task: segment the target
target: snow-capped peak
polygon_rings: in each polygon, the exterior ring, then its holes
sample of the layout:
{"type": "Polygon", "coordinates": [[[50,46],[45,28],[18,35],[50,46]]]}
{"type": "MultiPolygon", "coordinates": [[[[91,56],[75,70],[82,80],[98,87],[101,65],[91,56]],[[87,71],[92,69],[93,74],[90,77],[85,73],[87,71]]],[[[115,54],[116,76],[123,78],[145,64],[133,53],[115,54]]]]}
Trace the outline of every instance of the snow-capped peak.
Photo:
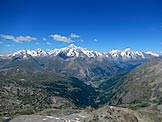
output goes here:
{"type": "Polygon", "coordinates": [[[130,52],[132,50],[129,48],[124,49],[125,52],[130,52]]]}
{"type": "Polygon", "coordinates": [[[76,45],[72,44],[71,44],[67,47],[70,48],[78,48],[76,45]]]}
{"type": "Polygon", "coordinates": [[[87,57],[85,58],[90,57],[88,58],[92,57],[96,57],[104,55],[103,54],[99,52],[93,51],[86,48],[79,47],[73,44],[68,45],[70,46],[64,48],[58,49],[52,50],[54,51],[49,51],[50,54],[57,56],[61,56],[65,57],[69,58],[67,57],[71,58],[74,57],[72,58],[81,57],[87,57]]]}
{"type": "Polygon", "coordinates": [[[159,54],[158,53],[148,52],[137,51],[133,51],[129,48],[127,48],[123,50],[113,50],[109,52],[112,57],[112,59],[121,60],[133,60],[137,59],[138,60],[145,59],[149,59],[155,57],[159,57],[159,54]]]}
{"type": "Polygon", "coordinates": [[[35,50],[25,50],[27,49],[20,50],[14,53],[10,54],[8,54],[8,57],[12,57],[10,58],[14,57],[25,58],[23,59],[28,58],[31,56],[34,57],[46,56],[49,54],[47,52],[39,48],[35,50]]]}
{"type": "Polygon", "coordinates": [[[76,58],[80,57],[87,58],[96,58],[105,59],[105,58],[109,60],[121,60],[119,61],[134,60],[149,59],[155,57],[159,57],[160,55],[160,54],[149,51],[151,52],[132,51],[130,48],[127,48],[123,50],[113,50],[109,52],[106,53],[90,50],[86,48],[79,47],[73,44],[71,44],[67,47],[62,48],[58,49],[50,50],[45,51],[39,48],[35,50],[21,50],[6,56],[0,56],[1,57],[10,57],[8,58],[17,57],[23,58],[38,57],[44,57],[48,56],[53,57],[60,57],[65,59],[72,58],[76,58]]]}
{"type": "Polygon", "coordinates": [[[157,57],[161,56],[157,53],[155,53],[151,51],[145,53],[148,54],[149,54],[153,56],[157,57]]]}

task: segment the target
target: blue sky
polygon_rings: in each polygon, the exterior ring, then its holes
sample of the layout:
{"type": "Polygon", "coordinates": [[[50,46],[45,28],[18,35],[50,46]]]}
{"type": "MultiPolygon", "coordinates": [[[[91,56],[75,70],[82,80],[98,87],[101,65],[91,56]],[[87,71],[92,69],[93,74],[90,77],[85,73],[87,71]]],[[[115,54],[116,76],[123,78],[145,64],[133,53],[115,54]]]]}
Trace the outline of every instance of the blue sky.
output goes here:
{"type": "Polygon", "coordinates": [[[0,53],[7,53],[16,51],[22,49],[35,49],[39,48],[46,49],[50,49],[59,48],[67,46],[72,43],[78,46],[85,47],[95,50],[100,51],[108,51],[114,49],[118,49],[131,48],[134,50],[148,51],[150,50],[158,52],[162,50],[162,0],[0,0],[0,53]]]}

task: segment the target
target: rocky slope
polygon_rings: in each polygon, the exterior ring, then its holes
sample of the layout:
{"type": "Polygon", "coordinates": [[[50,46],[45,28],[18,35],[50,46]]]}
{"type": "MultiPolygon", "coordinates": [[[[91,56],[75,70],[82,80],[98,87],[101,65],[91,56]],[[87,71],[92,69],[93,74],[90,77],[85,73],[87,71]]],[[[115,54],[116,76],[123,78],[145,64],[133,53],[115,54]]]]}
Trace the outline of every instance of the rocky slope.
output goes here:
{"type": "Polygon", "coordinates": [[[38,121],[51,121],[70,121],[99,122],[109,121],[124,122],[161,122],[162,119],[161,116],[161,88],[162,59],[156,59],[138,67],[127,74],[119,75],[100,84],[96,90],[92,87],[87,85],[75,78],[71,78],[55,74],[51,74],[47,72],[43,74],[40,72],[32,72],[21,69],[9,69],[5,71],[4,70],[0,72],[1,80],[1,91],[0,89],[1,96],[0,100],[1,112],[1,116],[5,116],[20,115],[12,120],[10,122],[29,121],[27,122],[38,121]],[[86,105],[84,106],[102,104],[107,102],[116,106],[105,106],[98,109],[91,108],[83,109],[77,107],[74,105],[86,105]],[[23,116],[20,114],[32,114],[34,113],[38,115],[23,116]],[[123,107],[114,107],[119,105],[123,107]],[[126,107],[128,108],[121,108],[126,107]]]}
{"type": "Polygon", "coordinates": [[[136,68],[130,72],[128,74],[115,76],[115,77],[103,82],[99,87],[100,91],[103,95],[101,98],[103,102],[104,100],[106,103],[106,101],[110,104],[116,105],[120,105],[133,108],[134,109],[144,107],[148,107],[157,111],[160,112],[162,111],[162,86],[161,87],[162,81],[162,59],[156,59],[141,65],[136,68]]]}
{"type": "Polygon", "coordinates": [[[48,72],[31,72],[26,70],[20,69],[9,69],[4,71],[0,71],[0,116],[10,116],[20,114],[28,114],[35,113],[39,111],[41,111],[47,108],[54,108],[71,107],[75,107],[75,105],[80,106],[86,106],[90,105],[92,106],[96,106],[95,101],[96,95],[98,94],[95,90],[95,89],[90,86],[87,85],[79,80],[75,78],[63,76],[55,74],[51,74],[48,72]]]}

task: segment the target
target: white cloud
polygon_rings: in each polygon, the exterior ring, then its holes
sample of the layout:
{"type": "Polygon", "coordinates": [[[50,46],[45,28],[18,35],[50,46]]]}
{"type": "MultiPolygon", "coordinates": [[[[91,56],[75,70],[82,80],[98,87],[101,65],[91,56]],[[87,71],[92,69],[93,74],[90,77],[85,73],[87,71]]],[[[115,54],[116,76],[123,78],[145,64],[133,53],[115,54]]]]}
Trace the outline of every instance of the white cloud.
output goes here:
{"type": "Polygon", "coordinates": [[[30,42],[36,40],[38,40],[34,37],[28,36],[20,36],[16,37],[12,35],[5,35],[1,34],[0,36],[1,38],[10,40],[14,41],[18,43],[23,42],[30,42]]]}
{"type": "Polygon", "coordinates": [[[80,38],[80,36],[76,34],[72,33],[71,33],[69,37],[72,38],[80,38]]]}
{"type": "Polygon", "coordinates": [[[98,40],[96,39],[92,40],[95,42],[98,42],[98,40]]]}
{"type": "Polygon", "coordinates": [[[55,41],[66,42],[66,43],[73,42],[73,40],[71,38],[57,34],[53,34],[55,35],[51,35],[48,37],[52,37],[55,41]]]}
{"type": "Polygon", "coordinates": [[[14,40],[16,38],[14,36],[10,35],[4,35],[2,34],[0,35],[1,37],[2,38],[10,40],[14,40]]]}
{"type": "Polygon", "coordinates": [[[0,44],[3,44],[2,40],[1,42],[0,40],[0,44]]]}
{"type": "Polygon", "coordinates": [[[161,45],[162,43],[162,42],[160,43],[161,45]]]}
{"type": "Polygon", "coordinates": [[[7,44],[8,45],[4,45],[7,47],[11,47],[11,45],[7,44]]]}
{"type": "Polygon", "coordinates": [[[81,39],[80,42],[84,42],[85,41],[81,39]]]}
{"type": "Polygon", "coordinates": [[[68,36],[65,36],[57,34],[50,35],[49,37],[51,37],[56,41],[64,42],[69,43],[70,42],[74,42],[74,40],[72,39],[80,38],[80,36],[76,34],[72,33],[68,36]]]}
{"type": "Polygon", "coordinates": [[[50,42],[46,42],[46,45],[51,45],[51,43],[50,42]]]}
{"type": "Polygon", "coordinates": [[[37,42],[34,44],[38,45],[41,43],[37,42]]]}
{"type": "Polygon", "coordinates": [[[44,41],[47,39],[44,37],[41,39],[44,41]]]}

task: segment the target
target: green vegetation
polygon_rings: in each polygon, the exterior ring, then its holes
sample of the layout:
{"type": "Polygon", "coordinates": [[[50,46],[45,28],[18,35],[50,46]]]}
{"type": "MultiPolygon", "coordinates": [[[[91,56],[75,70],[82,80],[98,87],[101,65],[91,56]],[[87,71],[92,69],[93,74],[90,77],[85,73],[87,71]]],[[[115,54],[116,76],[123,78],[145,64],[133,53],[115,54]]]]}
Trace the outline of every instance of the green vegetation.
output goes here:
{"type": "MultiPolygon", "coordinates": [[[[13,64],[6,65],[5,69],[0,71],[0,116],[11,116],[25,114],[33,114],[38,113],[44,110],[51,109],[56,109],[79,108],[85,109],[85,111],[89,114],[93,112],[95,108],[98,108],[106,104],[117,106],[121,106],[127,108],[137,111],[142,109],[146,109],[151,106],[155,104],[157,108],[157,106],[162,104],[162,91],[161,74],[162,64],[157,62],[152,64],[148,63],[138,67],[134,70],[128,73],[112,75],[110,71],[104,72],[111,67],[102,68],[106,65],[102,64],[96,66],[89,64],[91,68],[86,70],[90,75],[85,74],[85,80],[80,80],[75,77],[71,77],[69,74],[76,76],[77,72],[73,72],[76,70],[74,66],[77,65],[81,66],[83,65],[81,60],[73,60],[73,64],[69,64],[71,65],[67,68],[72,67],[71,73],[67,74],[61,69],[67,62],[61,61],[56,68],[57,72],[62,72],[57,74],[52,67],[48,72],[49,67],[46,69],[43,64],[45,64],[44,60],[39,62],[33,59],[31,59],[27,61],[21,62],[19,66],[15,65],[20,61],[16,60],[11,63],[16,63],[12,68],[8,68],[13,64]],[[88,80],[92,75],[95,80],[88,80]],[[29,67],[26,66],[28,61],[29,61],[29,67]],[[99,74],[99,75],[94,78],[95,74],[99,74]],[[18,67],[22,66],[23,68],[18,67]]],[[[111,119],[109,115],[101,116],[94,115],[91,121],[97,121],[101,118],[107,119],[111,119]]],[[[125,117],[126,120],[132,118],[135,120],[134,116],[131,116],[126,114],[125,117]]],[[[50,62],[51,65],[56,65],[60,60],[56,60],[56,62],[50,62]]],[[[88,68],[84,66],[79,68],[79,72],[83,68],[88,68]]],[[[155,118],[153,113],[152,117],[155,118]]],[[[113,65],[110,62],[109,65],[113,65]]],[[[2,122],[3,118],[0,118],[2,122]]],[[[96,63],[92,60],[91,62],[96,63]]],[[[114,68],[113,70],[117,72],[114,68]]]]}
{"type": "Polygon", "coordinates": [[[0,111],[1,116],[8,115],[10,116],[18,114],[33,114],[48,108],[60,108],[62,109],[71,106],[73,106],[72,103],[79,107],[83,107],[90,106],[97,107],[97,104],[95,103],[95,99],[98,94],[93,87],[90,86],[81,81],[76,78],[63,76],[55,74],[51,74],[50,72],[33,72],[21,70],[15,72],[16,69],[10,69],[12,70],[8,70],[7,74],[0,73],[1,81],[1,89],[0,93],[2,94],[0,99],[1,101],[1,106],[2,106],[0,111]],[[67,99],[58,102],[55,99],[55,97],[61,97],[67,99]]]}

